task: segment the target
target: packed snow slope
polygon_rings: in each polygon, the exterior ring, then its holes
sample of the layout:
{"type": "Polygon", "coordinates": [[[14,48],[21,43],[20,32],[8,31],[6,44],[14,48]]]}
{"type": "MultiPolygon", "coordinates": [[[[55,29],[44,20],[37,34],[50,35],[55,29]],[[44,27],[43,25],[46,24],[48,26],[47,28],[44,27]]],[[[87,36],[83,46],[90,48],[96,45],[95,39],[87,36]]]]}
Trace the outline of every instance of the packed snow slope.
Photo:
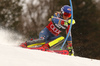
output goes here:
{"type": "Polygon", "coordinates": [[[38,50],[34,50],[26,49],[19,47],[18,46],[20,42],[22,42],[24,41],[21,41],[22,37],[22,36],[17,34],[13,32],[14,33],[7,31],[9,30],[4,30],[0,29],[0,36],[1,34],[0,41],[0,66],[100,66],[100,60],[85,58],[80,57],[76,56],[72,56],[62,55],[54,53],[40,51],[38,50]]]}

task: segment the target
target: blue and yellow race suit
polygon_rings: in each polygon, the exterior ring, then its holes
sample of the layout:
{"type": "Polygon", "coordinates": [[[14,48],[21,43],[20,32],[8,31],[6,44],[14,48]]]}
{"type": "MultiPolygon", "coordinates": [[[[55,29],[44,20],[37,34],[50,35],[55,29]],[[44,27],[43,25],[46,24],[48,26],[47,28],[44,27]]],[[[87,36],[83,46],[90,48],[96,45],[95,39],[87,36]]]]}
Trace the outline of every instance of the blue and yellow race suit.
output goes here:
{"type": "MultiPolygon", "coordinates": [[[[66,30],[66,34],[67,34],[70,26],[70,24],[64,25],[63,21],[64,23],[64,21],[62,17],[60,12],[56,12],[58,13],[55,13],[53,17],[58,17],[56,18],[51,18],[49,19],[50,23],[40,32],[39,37],[40,38],[46,39],[45,40],[47,44],[49,42],[60,37],[62,36],[58,36],[60,33],[61,32],[64,30],[66,30]]],[[[72,44],[72,40],[71,31],[70,34],[68,38],[67,42],[71,42],[72,44]]]]}

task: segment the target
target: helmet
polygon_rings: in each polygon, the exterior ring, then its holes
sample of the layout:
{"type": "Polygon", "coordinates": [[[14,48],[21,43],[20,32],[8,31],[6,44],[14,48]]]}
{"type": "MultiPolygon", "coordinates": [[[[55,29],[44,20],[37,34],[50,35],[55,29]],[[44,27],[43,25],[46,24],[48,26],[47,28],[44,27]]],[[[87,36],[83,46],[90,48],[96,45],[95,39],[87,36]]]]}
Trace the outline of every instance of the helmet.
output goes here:
{"type": "Polygon", "coordinates": [[[71,17],[71,7],[67,5],[66,5],[62,7],[61,10],[62,14],[67,17],[71,17]]]}

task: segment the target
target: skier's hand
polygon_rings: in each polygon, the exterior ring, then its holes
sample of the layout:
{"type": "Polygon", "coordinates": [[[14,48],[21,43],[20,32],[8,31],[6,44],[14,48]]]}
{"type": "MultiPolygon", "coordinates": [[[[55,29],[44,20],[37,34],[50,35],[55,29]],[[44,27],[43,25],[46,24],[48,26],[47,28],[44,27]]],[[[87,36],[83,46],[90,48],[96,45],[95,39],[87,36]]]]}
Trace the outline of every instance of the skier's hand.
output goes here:
{"type": "Polygon", "coordinates": [[[68,25],[68,22],[66,21],[64,21],[64,25],[68,25]]]}
{"type": "Polygon", "coordinates": [[[68,25],[68,22],[67,21],[63,21],[62,19],[61,24],[62,25],[68,25]]]}
{"type": "MultiPolygon", "coordinates": [[[[62,20],[61,23],[62,25],[66,25],[71,24],[71,19],[70,19],[67,21],[62,20]]],[[[72,24],[75,24],[75,20],[73,18],[72,24]]]]}

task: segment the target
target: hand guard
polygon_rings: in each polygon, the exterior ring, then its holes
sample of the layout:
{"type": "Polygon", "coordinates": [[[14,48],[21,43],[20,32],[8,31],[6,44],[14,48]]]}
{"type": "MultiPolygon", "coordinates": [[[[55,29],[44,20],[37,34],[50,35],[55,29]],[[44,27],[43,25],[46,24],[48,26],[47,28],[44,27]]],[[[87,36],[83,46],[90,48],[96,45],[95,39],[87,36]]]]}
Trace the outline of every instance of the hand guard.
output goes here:
{"type": "MultiPolygon", "coordinates": [[[[62,25],[66,25],[71,24],[71,19],[67,20],[69,21],[63,21],[62,19],[61,23],[62,25]]],[[[72,25],[75,24],[75,20],[73,18],[72,25]]]]}
{"type": "MultiPolygon", "coordinates": [[[[72,25],[75,24],[75,20],[73,18],[72,25]]],[[[71,23],[71,19],[69,19],[68,21],[69,25],[71,23]]]]}

